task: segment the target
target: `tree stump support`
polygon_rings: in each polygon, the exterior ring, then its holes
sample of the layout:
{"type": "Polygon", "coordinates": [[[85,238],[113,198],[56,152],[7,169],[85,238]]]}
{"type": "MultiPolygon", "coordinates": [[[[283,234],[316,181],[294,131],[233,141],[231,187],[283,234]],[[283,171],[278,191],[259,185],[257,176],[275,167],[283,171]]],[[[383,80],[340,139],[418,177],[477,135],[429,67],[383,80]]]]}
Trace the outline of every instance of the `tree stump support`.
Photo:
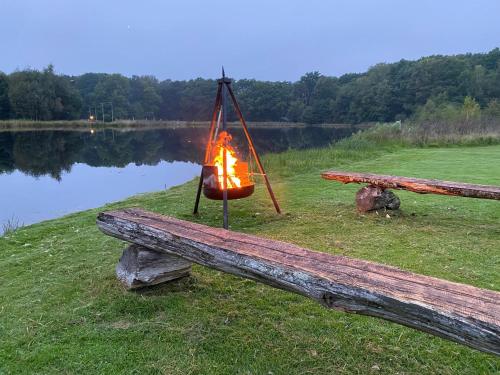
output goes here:
{"type": "Polygon", "coordinates": [[[116,267],[116,274],[118,278],[127,289],[135,289],[158,284],[188,276],[191,270],[191,262],[185,260],[177,256],[153,250],[137,244],[131,244],[124,250],[119,262],[116,267]]]}
{"type": "Polygon", "coordinates": [[[357,208],[359,212],[365,212],[384,209],[391,210],[395,210],[399,209],[400,205],[400,199],[392,191],[377,186],[369,185],[362,188],[357,192],[356,197],[356,202],[357,208]]]}

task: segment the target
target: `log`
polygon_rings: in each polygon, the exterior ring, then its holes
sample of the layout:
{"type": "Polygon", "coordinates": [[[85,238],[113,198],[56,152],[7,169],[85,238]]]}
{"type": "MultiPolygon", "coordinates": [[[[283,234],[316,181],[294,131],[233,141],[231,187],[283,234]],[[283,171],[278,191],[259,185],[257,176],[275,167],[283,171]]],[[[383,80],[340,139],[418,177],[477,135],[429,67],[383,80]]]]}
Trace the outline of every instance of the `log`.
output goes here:
{"type": "Polygon", "coordinates": [[[116,267],[116,274],[118,278],[127,289],[135,289],[155,285],[187,276],[190,274],[191,267],[191,263],[177,256],[152,250],[136,244],[132,244],[124,250],[119,262],[116,267]]]}
{"type": "Polygon", "coordinates": [[[308,250],[291,244],[189,222],[137,209],[127,209],[100,213],[97,219],[97,226],[106,234],[156,250],[179,256],[192,262],[307,296],[327,307],[353,313],[382,318],[470,346],[479,350],[500,355],[500,293],[403,271],[396,268],[365,261],[308,250]]]}
{"type": "Polygon", "coordinates": [[[414,178],[386,175],[381,175],[364,173],[337,171],[332,171],[334,170],[321,173],[322,178],[341,182],[345,184],[352,183],[364,183],[378,187],[412,191],[413,192],[423,194],[435,194],[476,198],[500,200],[500,186],[471,184],[430,179],[414,178]]]}

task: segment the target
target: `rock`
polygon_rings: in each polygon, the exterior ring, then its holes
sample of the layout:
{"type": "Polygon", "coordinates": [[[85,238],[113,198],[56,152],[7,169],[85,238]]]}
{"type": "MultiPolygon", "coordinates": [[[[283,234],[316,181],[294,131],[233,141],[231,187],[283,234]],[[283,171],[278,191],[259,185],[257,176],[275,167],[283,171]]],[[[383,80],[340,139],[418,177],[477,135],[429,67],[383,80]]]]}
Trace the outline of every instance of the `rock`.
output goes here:
{"type": "Polygon", "coordinates": [[[385,203],[385,208],[391,210],[398,210],[400,207],[401,202],[400,201],[399,197],[393,192],[389,190],[384,190],[381,199],[385,200],[386,204],[385,203]]]}
{"type": "Polygon", "coordinates": [[[132,244],[124,250],[119,262],[116,267],[116,273],[118,278],[127,289],[134,289],[157,284],[176,279],[189,275],[191,268],[191,262],[185,260],[179,257],[161,252],[154,251],[139,245],[132,244]]]}
{"type": "Polygon", "coordinates": [[[375,186],[367,186],[362,188],[357,192],[356,197],[356,202],[358,211],[362,212],[366,212],[376,210],[384,209],[395,210],[399,209],[400,205],[400,200],[392,191],[383,189],[379,187],[375,186]]]}

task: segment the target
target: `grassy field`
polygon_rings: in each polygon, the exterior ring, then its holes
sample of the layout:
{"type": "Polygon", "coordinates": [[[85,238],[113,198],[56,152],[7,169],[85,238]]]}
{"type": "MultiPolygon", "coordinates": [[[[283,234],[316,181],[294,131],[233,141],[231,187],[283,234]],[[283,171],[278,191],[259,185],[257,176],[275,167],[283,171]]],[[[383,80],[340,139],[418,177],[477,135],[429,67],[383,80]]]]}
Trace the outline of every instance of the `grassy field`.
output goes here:
{"type": "MultiPolygon", "coordinates": [[[[329,310],[303,297],[201,267],[195,266],[191,277],[165,285],[137,292],[126,292],[115,278],[114,267],[125,244],[100,233],[94,224],[98,210],[135,206],[219,227],[222,221],[220,202],[202,200],[200,217],[191,216],[196,181],[166,191],[133,197],[123,202],[23,228],[0,239],[0,374],[119,374],[420,374],[500,374],[500,359],[454,343],[385,321],[329,310]]],[[[500,146],[407,149],[403,148],[382,148],[372,144],[357,144],[346,141],[337,147],[321,150],[293,151],[264,158],[284,211],[281,217],[275,214],[261,185],[252,199],[230,202],[231,229],[291,242],[316,250],[385,263],[415,272],[500,291],[500,202],[399,192],[403,207],[401,212],[360,215],[355,212],[354,194],[359,187],[320,180],[319,171],[332,168],[500,185],[500,146]]]]}

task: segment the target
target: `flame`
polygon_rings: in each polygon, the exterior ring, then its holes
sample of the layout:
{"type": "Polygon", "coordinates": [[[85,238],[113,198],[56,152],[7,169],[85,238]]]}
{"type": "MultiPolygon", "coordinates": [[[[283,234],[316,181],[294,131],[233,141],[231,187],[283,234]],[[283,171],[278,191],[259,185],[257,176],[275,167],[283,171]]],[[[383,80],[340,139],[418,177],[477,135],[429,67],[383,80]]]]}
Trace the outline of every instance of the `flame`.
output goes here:
{"type": "Polygon", "coordinates": [[[236,169],[237,169],[238,158],[236,157],[236,153],[232,146],[228,143],[233,139],[231,135],[225,131],[222,131],[219,135],[214,148],[213,164],[217,167],[218,181],[220,188],[223,188],[224,184],[223,167],[224,153],[226,154],[227,176],[227,188],[229,189],[241,187],[241,179],[237,175],[236,169]]]}

